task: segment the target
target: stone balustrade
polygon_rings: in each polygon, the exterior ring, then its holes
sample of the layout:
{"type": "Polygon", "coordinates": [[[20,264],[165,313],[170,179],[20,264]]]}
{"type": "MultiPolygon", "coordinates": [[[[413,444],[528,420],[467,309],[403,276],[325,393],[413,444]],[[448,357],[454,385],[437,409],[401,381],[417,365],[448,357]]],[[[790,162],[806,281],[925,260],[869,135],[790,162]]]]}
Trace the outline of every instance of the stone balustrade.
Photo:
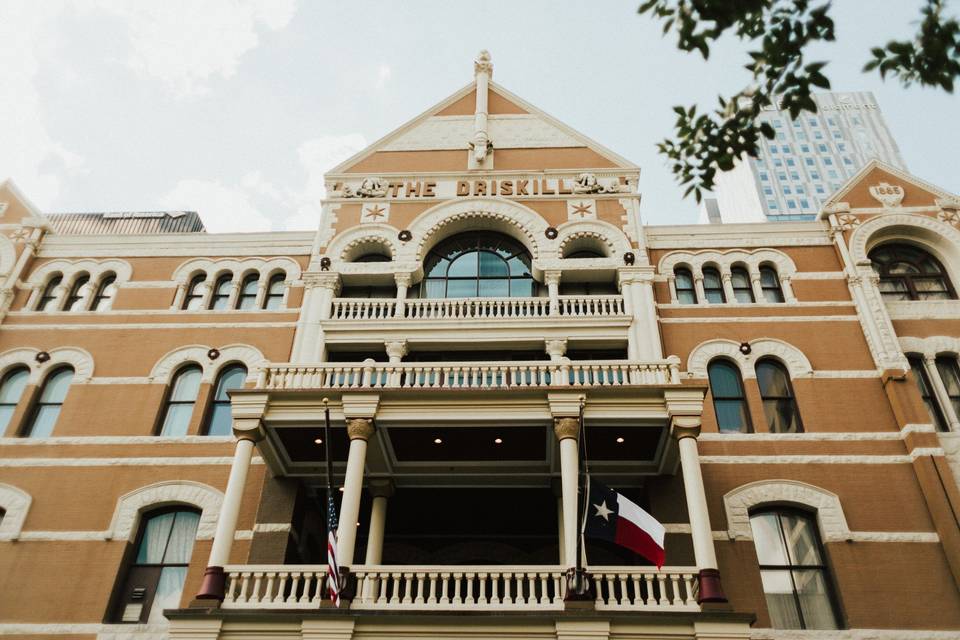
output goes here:
{"type": "Polygon", "coordinates": [[[393,299],[337,298],[332,301],[331,319],[357,321],[402,318],[415,320],[450,319],[535,318],[551,316],[572,317],[606,317],[626,315],[623,296],[619,295],[570,295],[559,296],[556,311],[551,313],[549,297],[466,298],[428,299],[411,299],[403,302],[402,311],[398,314],[398,302],[393,299]]]}
{"type": "MultiPolygon", "coordinates": [[[[438,611],[493,610],[562,610],[566,586],[563,567],[555,566],[371,566],[357,565],[352,570],[356,578],[356,596],[349,606],[357,610],[433,610],[438,611]]],[[[696,599],[696,570],[691,567],[590,567],[596,589],[595,607],[600,610],[659,611],[700,611],[696,599]]],[[[319,608],[326,597],[325,581],[327,569],[325,565],[284,565],[272,566],[239,565],[225,567],[227,586],[222,609],[262,609],[283,610],[319,608]]]]}
{"type": "Polygon", "coordinates": [[[587,387],[615,387],[631,385],[671,385],[680,383],[679,358],[647,362],[619,360],[589,361],[535,361],[467,362],[459,363],[437,362],[383,363],[370,360],[361,363],[279,364],[269,365],[262,370],[258,384],[260,388],[273,390],[314,389],[354,390],[379,389],[498,389],[543,388],[562,386],[587,387]]]}

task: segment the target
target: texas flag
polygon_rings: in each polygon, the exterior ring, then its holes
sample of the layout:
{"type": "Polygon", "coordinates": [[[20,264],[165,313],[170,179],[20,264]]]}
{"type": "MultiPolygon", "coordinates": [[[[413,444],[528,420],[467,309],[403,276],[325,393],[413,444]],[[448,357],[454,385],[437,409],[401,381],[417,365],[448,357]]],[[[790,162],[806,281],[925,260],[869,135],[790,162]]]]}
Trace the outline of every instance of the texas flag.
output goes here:
{"type": "Polygon", "coordinates": [[[585,509],[583,531],[586,536],[607,540],[628,548],[654,563],[659,569],[664,564],[665,556],[664,538],[665,534],[665,527],[636,504],[615,491],[587,477],[587,493],[588,499],[585,509]]]}

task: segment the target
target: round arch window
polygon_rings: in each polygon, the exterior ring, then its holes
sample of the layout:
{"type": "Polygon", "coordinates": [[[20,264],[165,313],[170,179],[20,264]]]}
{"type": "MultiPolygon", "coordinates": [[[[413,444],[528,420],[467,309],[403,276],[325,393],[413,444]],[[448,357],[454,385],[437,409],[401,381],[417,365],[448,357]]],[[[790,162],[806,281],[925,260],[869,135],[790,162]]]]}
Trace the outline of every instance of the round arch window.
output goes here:
{"type": "Polygon", "coordinates": [[[506,235],[489,232],[471,232],[454,236],[438,244],[428,255],[425,261],[421,297],[430,298],[499,297],[528,297],[533,295],[534,283],[530,268],[532,259],[523,245],[506,235]]]}
{"type": "Polygon", "coordinates": [[[926,251],[916,246],[902,243],[892,243],[876,247],[869,254],[873,269],[880,275],[880,291],[885,300],[932,300],[957,299],[956,292],[942,264],[926,251]]]}

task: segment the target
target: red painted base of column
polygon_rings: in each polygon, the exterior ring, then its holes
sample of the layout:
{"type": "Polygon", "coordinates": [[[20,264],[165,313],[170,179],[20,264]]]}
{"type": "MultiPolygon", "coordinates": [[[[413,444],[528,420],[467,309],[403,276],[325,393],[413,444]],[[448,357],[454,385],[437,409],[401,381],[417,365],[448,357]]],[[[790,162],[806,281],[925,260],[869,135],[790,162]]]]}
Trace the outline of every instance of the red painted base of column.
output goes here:
{"type": "Polygon", "coordinates": [[[205,599],[223,601],[225,593],[225,583],[226,577],[223,567],[215,566],[210,566],[206,568],[200,589],[196,596],[196,599],[205,599]]]}
{"type": "Polygon", "coordinates": [[[720,578],[720,572],[716,569],[701,569],[698,576],[699,584],[698,603],[726,603],[727,599],[722,589],[720,578]]]}

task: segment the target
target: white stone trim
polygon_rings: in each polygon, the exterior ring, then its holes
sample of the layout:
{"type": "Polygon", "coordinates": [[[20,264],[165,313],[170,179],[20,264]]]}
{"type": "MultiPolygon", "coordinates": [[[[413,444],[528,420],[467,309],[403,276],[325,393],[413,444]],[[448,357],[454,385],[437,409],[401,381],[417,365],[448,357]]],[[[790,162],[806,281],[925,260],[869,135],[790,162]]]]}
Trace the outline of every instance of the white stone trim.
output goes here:
{"type": "Polygon", "coordinates": [[[148,509],[177,504],[191,505],[202,510],[198,525],[196,539],[201,540],[212,539],[224,497],[222,492],[208,485],[191,481],[181,480],[159,482],[132,491],[119,498],[111,523],[105,534],[106,539],[131,541],[137,530],[140,515],[148,509]]]}
{"type": "Polygon", "coordinates": [[[953,283],[957,286],[960,273],[960,230],[934,217],[922,215],[897,213],[882,215],[865,222],[854,231],[850,239],[850,254],[855,265],[869,267],[870,263],[868,253],[875,246],[881,243],[891,241],[906,241],[921,245],[941,261],[953,283]]]}
{"type": "Polygon", "coordinates": [[[704,266],[714,265],[720,268],[721,273],[729,273],[730,268],[737,264],[744,264],[752,272],[759,269],[762,264],[769,263],[775,267],[780,278],[791,277],[797,272],[795,264],[789,256],[781,251],[767,248],[746,251],[737,249],[722,251],[718,250],[690,251],[672,251],[661,258],[657,267],[658,273],[668,273],[673,272],[674,268],[681,265],[689,267],[694,274],[701,273],[704,266]]]}
{"type": "Polygon", "coordinates": [[[0,447],[5,446],[28,447],[58,445],[131,445],[194,444],[234,443],[236,439],[232,436],[203,436],[199,435],[181,436],[130,436],[53,436],[45,438],[26,438],[14,437],[0,438],[0,447]]]}
{"type": "Polygon", "coordinates": [[[735,362],[739,367],[743,378],[756,378],[755,364],[760,358],[771,357],[782,363],[787,369],[792,379],[814,376],[812,366],[802,351],[783,341],[770,338],[760,338],[749,342],[751,352],[748,356],[740,352],[738,343],[731,340],[721,339],[708,340],[697,345],[689,354],[687,364],[687,371],[692,377],[707,378],[707,366],[715,358],[722,357],[735,362]]]}
{"type": "Polygon", "coordinates": [[[557,227],[559,234],[557,241],[557,257],[562,257],[569,244],[581,242],[586,238],[594,241],[604,247],[604,257],[611,258],[618,258],[617,263],[620,264],[625,253],[633,251],[629,240],[622,230],[605,221],[592,219],[567,221],[557,227]]]}
{"type": "MultiPolygon", "coordinates": [[[[164,456],[162,457],[122,457],[38,458],[0,458],[0,467],[12,468],[35,467],[99,467],[122,466],[188,466],[231,465],[233,461],[233,456],[164,456]]],[[[263,459],[259,457],[254,457],[251,464],[263,464],[263,459]]]]}
{"type": "Polygon", "coordinates": [[[383,223],[369,223],[348,229],[334,237],[323,252],[332,259],[344,262],[352,262],[362,255],[374,249],[385,252],[396,262],[399,251],[397,238],[399,230],[391,225],[383,223]]]}
{"type": "Polygon", "coordinates": [[[915,449],[916,455],[841,455],[821,454],[799,455],[700,455],[701,464],[788,464],[792,465],[803,464],[866,464],[870,465],[893,464],[911,464],[918,455],[943,455],[942,449],[935,449],[925,450],[915,449]]]}
{"type": "Polygon", "coordinates": [[[817,630],[780,630],[760,628],[750,630],[749,640],[957,640],[957,632],[953,630],[948,631],[936,630],[873,629],[817,630]]]}
{"type": "Polygon", "coordinates": [[[824,542],[850,540],[850,533],[839,498],[836,494],[815,486],[794,480],[782,479],[778,480],[765,480],[749,483],[732,490],[723,496],[729,540],[753,540],[749,519],[749,510],[769,505],[791,505],[809,508],[815,511],[819,525],[821,537],[824,542]]]}
{"type": "MultiPolygon", "coordinates": [[[[726,323],[766,323],[801,322],[859,322],[859,317],[855,315],[827,315],[805,316],[707,316],[658,318],[659,322],[667,324],[726,323]]],[[[724,309],[728,305],[713,305],[714,308],[724,309]]],[[[684,305],[689,308],[696,305],[684,305]]]]}
{"type": "MultiPolygon", "coordinates": [[[[45,362],[41,363],[36,360],[36,355],[42,351],[36,348],[26,347],[7,351],[0,354],[0,377],[12,368],[19,365],[26,365],[31,372],[27,383],[36,385],[41,383],[50,371],[62,365],[70,365],[74,370],[74,376],[71,384],[80,384],[87,383],[92,376],[94,369],[94,363],[92,355],[86,350],[75,347],[57,347],[49,351],[50,359],[45,362]]],[[[30,328],[36,329],[36,326],[30,328]]]]}
{"type": "Polygon", "coordinates": [[[787,441],[793,442],[802,441],[836,441],[840,442],[857,441],[901,441],[910,433],[919,432],[928,433],[933,431],[932,425],[906,425],[912,429],[905,428],[899,431],[879,432],[812,432],[790,433],[719,433],[713,432],[701,433],[697,440],[704,442],[716,441],[718,442],[729,441],[764,442],[787,441]]]}
{"type": "MultiPolygon", "coordinates": [[[[225,328],[243,328],[247,329],[268,328],[286,328],[295,327],[297,323],[293,321],[277,322],[232,322],[226,319],[220,322],[148,323],[85,324],[75,323],[58,324],[54,323],[34,324],[5,324],[3,328],[6,331],[14,330],[23,331],[52,330],[120,330],[141,329],[145,330],[166,329],[182,330],[186,329],[225,328]]],[[[222,311],[206,311],[206,313],[242,313],[236,310],[224,310],[222,311]]],[[[183,313],[205,313],[201,311],[188,312],[183,310],[183,313]]]]}
{"type": "MultiPolygon", "coordinates": [[[[39,297],[53,273],[61,273],[63,277],[61,285],[68,291],[79,274],[86,273],[90,276],[88,287],[91,293],[95,291],[104,275],[108,272],[113,272],[116,276],[115,286],[119,287],[132,278],[132,267],[127,261],[115,258],[100,260],[86,258],[74,260],[66,259],[56,259],[42,265],[30,274],[24,284],[33,290],[25,308],[32,309],[36,306],[39,297]]],[[[55,302],[54,308],[58,310],[62,301],[62,297],[55,302]]],[[[84,310],[89,302],[89,294],[83,306],[84,310]]]]}
{"type": "MultiPolygon", "coordinates": [[[[533,148],[584,147],[583,142],[534,114],[498,114],[488,116],[490,138],[494,140],[497,148],[533,148]]],[[[474,115],[440,116],[435,115],[402,132],[377,150],[388,151],[441,150],[465,149],[474,132],[474,115]]]]}
{"type": "Polygon", "coordinates": [[[150,375],[150,381],[154,383],[170,384],[172,374],[185,363],[195,363],[202,368],[202,382],[213,383],[219,371],[229,364],[240,362],[247,367],[247,382],[255,382],[260,369],[266,365],[268,361],[256,347],[240,344],[234,344],[217,348],[221,355],[215,360],[210,360],[208,353],[212,347],[204,345],[191,345],[177,348],[164,356],[154,365],[150,375]]]}
{"type": "Polygon", "coordinates": [[[898,340],[904,354],[913,353],[919,354],[926,357],[936,357],[942,355],[951,355],[955,357],[960,355],[960,338],[940,335],[941,336],[930,336],[925,338],[911,337],[900,337],[898,340]]]}
{"type": "Polygon", "coordinates": [[[12,485],[0,483],[0,506],[5,512],[0,523],[0,540],[16,540],[20,535],[32,501],[32,497],[24,491],[12,485]]]}
{"type": "Polygon", "coordinates": [[[289,523],[256,523],[253,527],[252,532],[259,532],[270,533],[275,532],[288,532],[292,530],[292,525],[289,523]]]}
{"type": "Polygon", "coordinates": [[[0,276],[5,276],[11,272],[16,262],[16,248],[14,243],[10,238],[5,235],[0,235],[0,276]]]}
{"type": "Polygon", "coordinates": [[[88,635],[97,634],[97,640],[167,640],[169,636],[169,629],[167,624],[111,624],[89,623],[0,623],[0,636],[9,635],[88,635]]]}

